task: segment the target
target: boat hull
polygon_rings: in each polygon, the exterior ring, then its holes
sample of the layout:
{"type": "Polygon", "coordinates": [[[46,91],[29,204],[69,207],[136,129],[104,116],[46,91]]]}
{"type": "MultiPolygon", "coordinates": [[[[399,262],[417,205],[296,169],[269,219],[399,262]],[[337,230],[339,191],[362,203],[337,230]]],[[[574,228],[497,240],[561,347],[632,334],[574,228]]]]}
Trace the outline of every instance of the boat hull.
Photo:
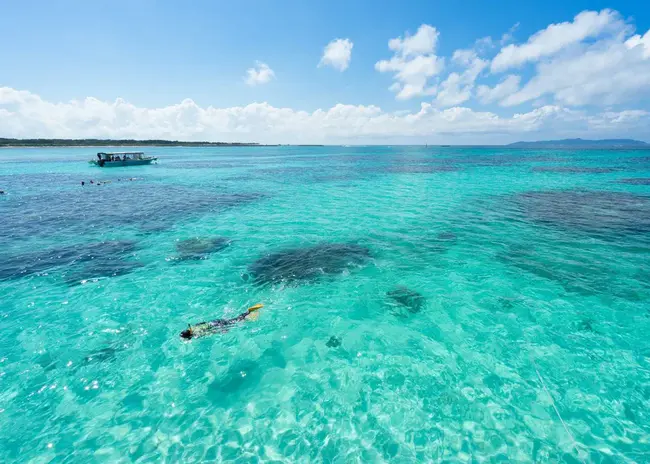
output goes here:
{"type": "Polygon", "coordinates": [[[138,160],[125,160],[127,161],[122,160],[118,161],[105,161],[101,163],[97,160],[92,161],[89,163],[102,167],[122,167],[144,165],[148,165],[157,160],[155,157],[150,159],[138,160]]]}

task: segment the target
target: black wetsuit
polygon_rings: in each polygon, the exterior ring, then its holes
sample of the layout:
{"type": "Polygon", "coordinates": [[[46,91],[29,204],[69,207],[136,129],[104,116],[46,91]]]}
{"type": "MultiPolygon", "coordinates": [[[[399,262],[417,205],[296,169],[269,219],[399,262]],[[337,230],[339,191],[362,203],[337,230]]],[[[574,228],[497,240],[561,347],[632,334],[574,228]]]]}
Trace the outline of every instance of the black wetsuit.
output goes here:
{"type": "Polygon", "coordinates": [[[208,322],[209,325],[216,328],[223,327],[227,327],[236,323],[242,321],[251,314],[247,311],[233,318],[229,319],[218,319],[208,322]]]}
{"type": "Polygon", "coordinates": [[[191,330],[185,331],[180,335],[184,338],[193,338],[200,337],[222,331],[226,331],[228,327],[246,319],[251,314],[247,311],[231,319],[218,319],[208,322],[204,322],[191,326],[191,330]]]}

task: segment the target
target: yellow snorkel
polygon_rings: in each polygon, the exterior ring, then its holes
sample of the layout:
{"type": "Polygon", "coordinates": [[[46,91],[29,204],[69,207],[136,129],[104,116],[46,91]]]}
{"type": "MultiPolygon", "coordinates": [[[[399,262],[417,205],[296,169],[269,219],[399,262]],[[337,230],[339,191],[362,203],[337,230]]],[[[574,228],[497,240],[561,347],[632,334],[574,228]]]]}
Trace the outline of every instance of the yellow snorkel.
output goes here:
{"type": "Polygon", "coordinates": [[[261,304],[257,304],[247,309],[249,315],[248,320],[249,318],[251,321],[255,321],[259,318],[259,313],[255,312],[257,311],[264,306],[261,304]]]}

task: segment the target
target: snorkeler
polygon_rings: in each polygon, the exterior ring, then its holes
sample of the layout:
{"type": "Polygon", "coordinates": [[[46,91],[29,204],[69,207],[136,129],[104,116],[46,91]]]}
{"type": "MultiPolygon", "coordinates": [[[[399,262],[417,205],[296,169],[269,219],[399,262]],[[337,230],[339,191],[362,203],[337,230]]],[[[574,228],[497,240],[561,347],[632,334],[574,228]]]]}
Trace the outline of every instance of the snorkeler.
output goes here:
{"type": "Polygon", "coordinates": [[[258,304],[249,308],[243,313],[232,319],[218,319],[208,322],[202,322],[193,326],[188,324],[188,329],[181,332],[180,336],[185,339],[191,339],[213,334],[220,331],[225,331],[229,327],[236,323],[244,320],[254,312],[263,307],[263,304],[258,304]]]}

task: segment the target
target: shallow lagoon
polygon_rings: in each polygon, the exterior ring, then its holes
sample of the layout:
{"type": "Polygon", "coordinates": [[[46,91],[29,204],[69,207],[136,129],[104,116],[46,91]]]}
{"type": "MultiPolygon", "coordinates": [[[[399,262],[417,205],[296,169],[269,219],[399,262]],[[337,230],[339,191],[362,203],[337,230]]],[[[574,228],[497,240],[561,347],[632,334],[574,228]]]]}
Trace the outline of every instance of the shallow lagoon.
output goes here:
{"type": "Polygon", "coordinates": [[[579,151],[401,147],[245,147],[237,148],[150,148],[162,161],[149,167],[101,169],[87,165],[94,149],[0,149],[0,219],[0,461],[77,462],[238,460],[244,462],[279,460],[341,462],[413,461],[642,462],[648,459],[650,436],[650,188],[650,159],[641,151],[579,151]],[[189,323],[235,315],[258,301],[266,304],[257,319],[215,336],[184,343],[177,336],[189,323]],[[226,246],[190,248],[200,259],[176,259],[185,252],[179,242],[220,238],[226,246]],[[554,400],[569,433],[552,406],[554,400]]]}

